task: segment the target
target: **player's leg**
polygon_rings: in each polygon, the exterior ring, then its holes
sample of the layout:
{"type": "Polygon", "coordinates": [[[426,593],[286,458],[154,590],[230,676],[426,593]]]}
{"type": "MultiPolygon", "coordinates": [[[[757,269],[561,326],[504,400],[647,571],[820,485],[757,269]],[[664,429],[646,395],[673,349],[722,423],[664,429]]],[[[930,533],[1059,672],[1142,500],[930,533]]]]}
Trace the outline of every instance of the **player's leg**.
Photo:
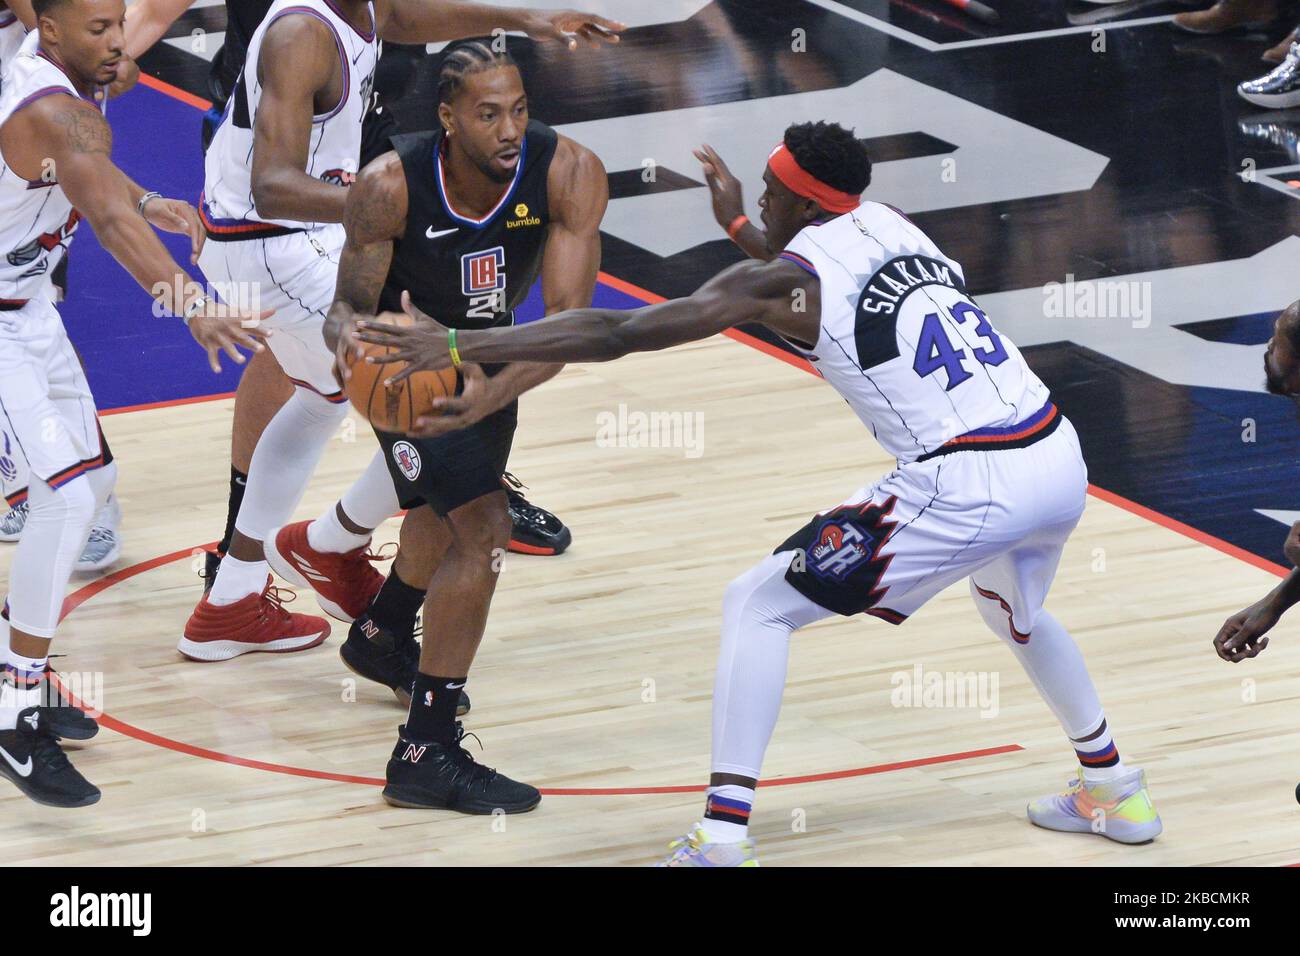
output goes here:
{"type": "Polygon", "coordinates": [[[787,582],[787,573],[798,552],[785,549],[769,556],[730,583],[724,596],[721,641],[713,695],[713,747],[712,768],[702,821],[684,838],[673,845],[674,852],[665,866],[757,866],[753,843],[748,837],[748,825],[763,757],[777,721],[785,684],[790,637],[796,630],[835,613],[816,604],[787,582]]]}
{"type": "Polygon", "coordinates": [[[293,395],[269,422],[252,455],[246,488],[229,549],[221,562],[212,586],[187,623],[177,649],[196,660],[222,660],[253,651],[291,652],[317,646],[329,635],[329,623],[322,618],[286,612],[277,597],[262,546],[268,530],[284,524],[302,496],[327,443],[346,413],[346,402],[333,375],[333,355],[325,346],[321,333],[325,312],[332,299],[342,228],[304,234],[235,242],[207,242],[198,262],[211,283],[243,307],[275,308],[275,314],[267,320],[268,344],[284,372],[296,386],[293,395]]]}
{"type": "MultiPolygon", "coordinates": [[[[25,491],[30,510],[9,576],[8,620],[4,680],[0,688],[0,747],[4,752],[0,771],[35,801],[61,806],[83,806],[97,801],[100,793],[66,761],[43,706],[50,642],[58,623],[73,566],[82,549],[90,523],[112,487],[111,463],[105,470],[92,398],[82,387],[85,379],[72,376],[66,335],[52,304],[34,301],[23,308],[17,321],[0,326],[0,419],[10,443],[26,460],[30,480],[25,491]]],[[[5,496],[13,500],[24,494],[5,479],[5,496]]]]}
{"type": "Polygon", "coordinates": [[[397,806],[452,809],[468,813],[525,812],[541,801],[538,791],[479,765],[459,743],[463,730],[455,717],[482,634],[512,529],[506,496],[499,483],[517,422],[517,407],[514,403],[470,427],[429,441],[379,433],[401,503],[423,501],[444,518],[449,535],[446,547],[431,577],[424,605],[425,632],[408,717],[387,767],[385,799],[397,806]]]}
{"type": "MultiPolygon", "coordinates": [[[[387,578],[369,606],[352,623],[347,639],[340,649],[340,656],[354,673],[388,687],[403,706],[408,706],[419,665],[421,645],[417,638],[417,621],[432,578],[451,542],[451,528],[429,507],[421,504],[411,508],[402,522],[399,549],[387,578]]],[[[469,710],[468,696],[462,690],[457,708],[457,717],[469,710]]]]}
{"type": "Polygon", "coordinates": [[[1078,646],[1059,621],[1043,607],[1065,544],[1083,512],[1086,490],[1086,473],[1074,428],[1066,419],[1053,435],[1028,447],[986,454],[994,500],[1015,501],[1015,518],[1025,525],[1024,535],[970,575],[970,590],[984,622],[1010,647],[1067,735],[1080,763],[1077,778],[1065,794],[1033,801],[1027,810],[1032,823],[1053,829],[1097,833],[1122,843],[1141,843],[1160,833],[1162,823],[1151,802],[1142,770],[1123,764],[1110,727],[1078,646]]]}
{"type": "Polygon", "coordinates": [[[508,545],[511,526],[504,491],[495,491],[454,509],[446,516],[451,541],[431,580],[424,606],[424,620],[438,623],[423,640],[408,716],[387,768],[384,798],[391,804],[404,807],[453,809],[464,813],[523,812],[534,808],[541,799],[536,789],[477,764],[459,742],[464,732],[456,718],[461,695],[483,634],[503,555],[508,545]]]}
{"type": "Polygon", "coordinates": [[[1021,545],[970,576],[971,595],[986,625],[1007,644],[1060,724],[1077,756],[1080,768],[1066,793],[1034,800],[1027,809],[1032,823],[1051,829],[1097,833],[1122,843],[1144,843],[1159,834],[1163,826],[1149,796],[1143,771],[1123,763],[1111,729],[1080,650],[1071,635],[1043,605],[1064,544],[1073,528],[1073,522],[1041,530],[1021,545]]]}
{"type": "Polygon", "coordinates": [[[377,557],[369,551],[373,530],[398,511],[400,506],[383,452],[378,451],[362,474],[337,502],[331,503],[316,520],[293,523],[269,530],[264,543],[267,560],[274,572],[297,586],[314,588],[319,605],[332,617],[350,624],[370,605],[383,584],[384,577],[372,566],[377,557]]]}
{"type": "Polygon", "coordinates": [[[256,445],[266,427],[293,394],[294,387],[277,362],[273,351],[267,349],[252,355],[244,369],[236,390],[232,425],[231,462],[228,495],[228,507],[224,531],[215,551],[207,556],[203,574],[205,590],[212,586],[221,557],[228,551],[235,530],[235,525],[247,484],[248,473],[256,445]]]}

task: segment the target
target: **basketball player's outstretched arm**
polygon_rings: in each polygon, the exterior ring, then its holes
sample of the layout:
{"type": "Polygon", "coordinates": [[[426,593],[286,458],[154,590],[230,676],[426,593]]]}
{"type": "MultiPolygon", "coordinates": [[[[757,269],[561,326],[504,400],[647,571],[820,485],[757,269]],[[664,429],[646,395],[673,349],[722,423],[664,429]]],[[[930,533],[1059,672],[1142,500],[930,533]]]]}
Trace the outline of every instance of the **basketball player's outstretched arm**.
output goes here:
{"type": "Polygon", "coordinates": [[[580,39],[598,47],[603,42],[618,42],[618,33],[625,29],[623,24],[601,17],[570,10],[532,10],[525,8],[442,0],[377,0],[375,4],[378,34],[385,40],[404,43],[432,42],[487,35],[496,30],[524,32],[535,40],[563,40],[572,50],[580,39]]]}
{"type": "Polygon", "coordinates": [[[337,45],[328,26],[314,16],[292,15],[281,17],[265,32],[257,69],[262,87],[254,128],[252,187],[255,210],[264,218],[305,222],[342,223],[349,187],[320,181],[306,172],[313,117],[319,111],[330,112],[344,88],[337,45]]]}
{"type": "Polygon", "coordinates": [[[1267,595],[1254,604],[1236,613],[1224,623],[1213,642],[1216,652],[1221,659],[1234,663],[1257,656],[1268,646],[1269,640],[1265,635],[1272,629],[1288,609],[1300,602],[1300,522],[1296,522],[1290,530],[1283,548],[1288,558],[1297,567],[1267,595]]]}
{"type": "Polygon", "coordinates": [[[57,94],[40,98],[10,118],[0,135],[0,146],[15,172],[37,182],[52,173],[73,206],[89,221],[101,245],[149,292],[175,314],[183,314],[201,298],[207,300],[188,322],[191,333],[207,352],[213,371],[220,371],[218,353],[223,350],[236,364],[244,361],[237,344],[259,352],[264,334],[257,329],[260,320],[272,314],[269,310],[256,315],[224,309],[208,299],[165,249],[150,225],[192,235],[193,208],[177,200],[149,201],[141,217],[136,207],[145,192],[111,162],[112,132],[101,111],[74,96],[57,94]]]}
{"type": "MultiPolygon", "coordinates": [[[[818,279],[785,259],[769,261],[747,260],[720,273],[691,296],[629,311],[612,309],[576,309],[524,326],[457,332],[457,349],[464,362],[600,362],[614,360],[631,352],[659,350],[708,337],[734,326],[754,321],[797,341],[816,342],[819,330],[820,292],[818,279]]],[[[360,341],[388,346],[395,349],[377,363],[407,361],[413,363],[393,378],[399,380],[412,372],[450,367],[449,331],[415,309],[404,295],[404,310],[421,321],[404,329],[360,322],[356,336],[360,341]]]]}

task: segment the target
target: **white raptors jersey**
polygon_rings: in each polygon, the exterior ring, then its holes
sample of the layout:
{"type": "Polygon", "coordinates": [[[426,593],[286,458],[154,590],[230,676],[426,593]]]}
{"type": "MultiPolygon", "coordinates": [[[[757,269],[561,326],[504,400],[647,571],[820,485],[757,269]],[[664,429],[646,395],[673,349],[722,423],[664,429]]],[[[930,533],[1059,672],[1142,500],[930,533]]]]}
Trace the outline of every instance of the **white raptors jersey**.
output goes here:
{"type": "Polygon", "coordinates": [[[812,350],[802,350],[869,428],[885,450],[903,462],[914,461],[971,432],[1011,437],[1014,426],[1036,415],[1048,402],[1048,389],[1028,367],[1015,345],[997,332],[966,291],[961,266],[944,256],[930,239],[896,209],[868,201],[854,211],[800,231],[781,255],[819,277],[822,314],[819,339],[812,350]]]}
{"type": "MultiPolygon", "coordinates": [[[[45,297],[49,294],[49,275],[66,253],[80,218],[56,180],[52,178],[29,181],[16,174],[0,155],[0,256],[0,300],[21,300],[45,297]]],[[[17,111],[38,99],[50,95],[80,95],[65,72],[39,48],[39,32],[32,32],[22,44],[17,55],[5,66],[3,87],[0,91],[0,128],[17,111]]],[[[86,97],[87,102],[102,110],[103,106],[86,97]]]]}
{"type": "Polygon", "coordinates": [[[0,89],[3,89],[3,72],[9,63],[16,55],[26,36],[27,31],[21,22],[11,10],[3,9],[0,13],[0,89]]]}
{"type": "Polygon", "coordinates": [[[331,111],[313,117],[305,171],[313,177],[343,186],[353,183],[359,164],[362,122],[373,85],[378,53],[373,4],[367,4],[371,30],[363,34],[350,25],[330,0],[275,0],[249,43],[246,61],[205,159],[204,222],[210,233],[237,238],[265,235],[266,226],[313,229],[318,224],[269,219],[256,211],[251,182],[255,123],[263,86],[257,78],[261,44],[268,27],[284,16],[312,16],[327,24],[336,43],[342,75],[342,95],[331,111]]]}

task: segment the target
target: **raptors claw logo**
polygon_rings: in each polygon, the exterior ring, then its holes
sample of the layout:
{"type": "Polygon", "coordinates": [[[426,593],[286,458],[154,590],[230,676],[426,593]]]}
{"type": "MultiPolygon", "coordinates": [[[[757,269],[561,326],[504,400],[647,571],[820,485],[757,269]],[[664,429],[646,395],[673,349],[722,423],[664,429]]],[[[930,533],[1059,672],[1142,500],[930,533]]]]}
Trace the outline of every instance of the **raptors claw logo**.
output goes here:
{"type": "Polygon", "coordinates": [[[336,168],[327,170],[320,175],[320,179],[327,183],[344,186],[351,186],[356,181],[356,173],[345,169],[336,168]]]}

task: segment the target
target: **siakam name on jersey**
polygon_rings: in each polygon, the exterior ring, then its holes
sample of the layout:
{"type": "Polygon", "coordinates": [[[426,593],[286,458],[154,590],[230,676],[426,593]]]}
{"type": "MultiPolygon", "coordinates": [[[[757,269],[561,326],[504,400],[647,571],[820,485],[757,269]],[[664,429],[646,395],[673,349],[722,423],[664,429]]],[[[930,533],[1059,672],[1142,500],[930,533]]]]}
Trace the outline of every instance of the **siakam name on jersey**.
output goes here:
{"type": "Polygon", "coordinates": [[[917,288],[927,285],[944,285],[965,293],[964,284],[961,279],[953,275],[951,266],[935,259],[918,254],[893,258],[878,268],[863,291],[860,306],[863,311],[878,314],[893,314],[907,296],[917,288]]]}

